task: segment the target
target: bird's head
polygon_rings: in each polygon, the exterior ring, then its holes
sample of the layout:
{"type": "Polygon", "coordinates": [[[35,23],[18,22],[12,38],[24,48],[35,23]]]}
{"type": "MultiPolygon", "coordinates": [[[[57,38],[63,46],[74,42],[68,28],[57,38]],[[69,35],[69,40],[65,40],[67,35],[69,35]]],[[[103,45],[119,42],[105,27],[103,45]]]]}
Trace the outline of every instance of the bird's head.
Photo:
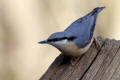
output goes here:
{"type": "Polygon", "coordinates": [[[38,43],[43,44],[49,44],[55,46],[57,48],[60,46],[64,45],[70,42],[75,40],[76,38],[76,37],[71,35],[71,33],[67,32],[58,32],[54,33],[46,40],[41,41],[38,43]]]}

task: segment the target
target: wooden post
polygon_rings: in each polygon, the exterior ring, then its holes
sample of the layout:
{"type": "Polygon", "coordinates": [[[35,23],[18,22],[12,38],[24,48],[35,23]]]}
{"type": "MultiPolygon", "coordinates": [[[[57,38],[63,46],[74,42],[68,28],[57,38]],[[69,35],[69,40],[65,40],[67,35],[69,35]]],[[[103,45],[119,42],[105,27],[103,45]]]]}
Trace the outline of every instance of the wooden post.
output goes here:
{"type": "Polygon", "coordinates": [[[82,56],[77,58],[73,61],[72,62],[73,64],[70,63],[70,59],[64,58],[66,57],[62,54],[59,55],[61,56],[58,56],[46,72],[40,79],[41,80],[120,80],[120,47],[120,41],[107,39],[105,40],[100,37],[96,38],[98,39],[101,45],[101,48],[98,50],[93,42],[92,47],[82,56]]]}

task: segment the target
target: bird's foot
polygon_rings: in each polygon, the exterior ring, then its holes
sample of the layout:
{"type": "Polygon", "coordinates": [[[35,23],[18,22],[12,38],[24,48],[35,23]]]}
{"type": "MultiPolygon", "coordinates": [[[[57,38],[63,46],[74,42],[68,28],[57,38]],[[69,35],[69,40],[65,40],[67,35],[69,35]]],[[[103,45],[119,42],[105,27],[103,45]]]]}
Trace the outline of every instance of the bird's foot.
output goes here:
{"type": "Polygon", "coordinates": [[[77,64],[80,59],[81,59],[84,54],[83,55],[75,57],[74,55],[74,57],[66,56],[63,55],[63,62],[62,60],[61,65],[64,64],[69,64],[73,66],[77,64]]]}
{"type": "Polygon", "coordinates": [[[78,61],[79,58],[77,57],[72,57],[70,61],[70,62],[73,67],[76,63],[76,59],[78,61]]]}
{"type": "Polygon", "coordinates": [[[84,55],[83,53],[81,56],[73,57],[72,56],[70,62],[72,66],[76,65],[81,59],[84,55]]]}
{"type": "Polygon", "coordinates": [[[96,38],[98,37],[94,37],[95,47],[96,45],[97,50],[100,50],[101,46],[100,41],[96,38]]]}

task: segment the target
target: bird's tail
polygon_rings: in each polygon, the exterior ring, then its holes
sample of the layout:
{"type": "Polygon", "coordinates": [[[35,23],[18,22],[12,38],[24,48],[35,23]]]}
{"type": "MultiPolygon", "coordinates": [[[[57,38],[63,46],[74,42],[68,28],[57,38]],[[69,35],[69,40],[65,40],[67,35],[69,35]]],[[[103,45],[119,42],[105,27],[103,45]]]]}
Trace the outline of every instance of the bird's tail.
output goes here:
{"type": "Polygon", "coordinates": [[[91,29],[90,30],[91,33],[90,33],[92,37],[96,23],[96,20],[99,12],[100,12],[106,7],[97,7],[95,8],[87,15],[87,19],[89,20],[89,24],[91,29]]]}
{"type": "Polygon", "coordinates": [[[106,6],[102,7],[97,7],[92,10],[88,15],[95,15],[102,11],[105,7],[106,6]]]}

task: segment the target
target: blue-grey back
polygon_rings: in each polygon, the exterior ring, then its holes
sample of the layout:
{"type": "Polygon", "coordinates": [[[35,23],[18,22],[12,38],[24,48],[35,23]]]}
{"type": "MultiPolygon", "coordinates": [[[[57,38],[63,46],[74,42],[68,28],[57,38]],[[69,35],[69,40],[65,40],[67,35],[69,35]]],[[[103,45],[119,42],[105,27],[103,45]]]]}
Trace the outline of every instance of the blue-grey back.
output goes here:
{"type": "Polygon", "coordinates": [[[76,36],[77,38],[74,42],[80,47],[84,47],[88,44],[89,44],[93,36],[94,31],[96,23],[97,16],[98,14],[104,7],[100,7],[96,8],[91,12],[85,16],[79,19],[74,22],[66,29],[65,30],[66,33],[68,31],[72,33],[72,35],[76,36]]]}

